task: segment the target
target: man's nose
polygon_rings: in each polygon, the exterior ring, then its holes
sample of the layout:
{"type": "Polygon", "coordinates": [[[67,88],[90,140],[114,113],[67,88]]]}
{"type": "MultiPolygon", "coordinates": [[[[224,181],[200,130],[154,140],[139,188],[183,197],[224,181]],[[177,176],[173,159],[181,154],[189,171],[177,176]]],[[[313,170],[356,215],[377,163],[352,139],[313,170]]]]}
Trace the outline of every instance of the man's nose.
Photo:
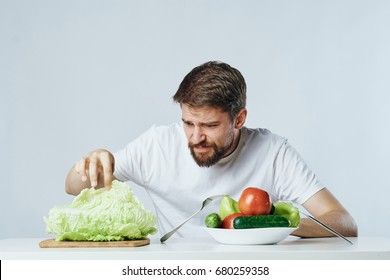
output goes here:
{"type": "Polygon", "coordinates": [[[192,137],[192,141],[194,144],[198,144],[205,140],[206,138],[203,131],[201,127],[195,125],[192,137]]]}

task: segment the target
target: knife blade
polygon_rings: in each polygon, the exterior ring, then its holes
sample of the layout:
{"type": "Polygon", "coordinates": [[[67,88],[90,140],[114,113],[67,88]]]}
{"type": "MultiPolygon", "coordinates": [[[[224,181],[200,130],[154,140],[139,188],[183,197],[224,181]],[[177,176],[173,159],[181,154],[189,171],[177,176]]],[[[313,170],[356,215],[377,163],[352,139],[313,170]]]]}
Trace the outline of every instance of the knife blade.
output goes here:
{"type": "MultiPolygon", "coordinates": [[[[352,245],[353,245],[353,242],[347,238],[343,235],[332,228],[321,222],[319,220],[312,216],[303,212],[298,209],[298,212],[306,217],[310,219],[319,225],[335,235],[340,238],[344,240],[352,245]]],[[[269,194],[270,196],[279,201],[279,198],[271,194],[269,194]]]]}
{"type": "Polygon", "coordinates": [[[341,238],[346,241],[352,245],[353,245],[352,241],[351,241],[340,233],[328,226],[321,222],[317,219],[312,216],[301,211],[298,212],[301,214],[302,214],[308,218],[312,220],[330,232],[334,234],[340,238],[341,238]]]}

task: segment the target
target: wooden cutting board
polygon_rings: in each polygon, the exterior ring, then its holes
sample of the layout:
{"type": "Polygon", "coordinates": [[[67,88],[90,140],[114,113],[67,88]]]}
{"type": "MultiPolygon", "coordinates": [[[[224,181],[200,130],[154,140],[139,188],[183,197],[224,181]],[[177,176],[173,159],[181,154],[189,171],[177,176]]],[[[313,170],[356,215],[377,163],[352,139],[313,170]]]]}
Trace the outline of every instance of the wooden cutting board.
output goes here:
{"type": "Polygon", "coordinates": [[[95,242],[93,241],[57,241],[54,239],[48,239],[40,242],[39,245],[40,248],[99,248],[122,247],[136,247],[148,245],[151,241],[148,239],[135,240],[119,241],[95,242]]]}

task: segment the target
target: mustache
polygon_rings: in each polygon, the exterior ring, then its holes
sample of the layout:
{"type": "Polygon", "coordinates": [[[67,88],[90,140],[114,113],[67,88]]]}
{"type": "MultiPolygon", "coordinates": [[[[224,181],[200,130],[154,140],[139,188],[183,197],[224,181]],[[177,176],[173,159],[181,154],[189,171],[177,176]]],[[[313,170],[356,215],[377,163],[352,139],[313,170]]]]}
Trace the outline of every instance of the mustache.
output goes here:
{"type": "Polygon", "coordinates": [[[188,147],[191,148],[207,147],[212,147],[213,145],[213,143],[210,143],[205,140],[206,141],[203,141],[199,143],[195,144],[190,142],[188,143],[188,147]]]}

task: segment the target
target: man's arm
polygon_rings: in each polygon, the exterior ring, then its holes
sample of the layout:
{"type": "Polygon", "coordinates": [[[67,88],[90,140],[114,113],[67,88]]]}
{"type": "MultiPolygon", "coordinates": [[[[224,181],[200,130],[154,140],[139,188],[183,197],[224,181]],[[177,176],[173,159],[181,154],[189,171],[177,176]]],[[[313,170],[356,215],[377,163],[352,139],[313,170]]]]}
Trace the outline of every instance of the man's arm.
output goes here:
{"type": "MultiPolygon", "coordinates": [[[[354,237],[358,235],[358,231],[357,226],[353,218],[343,206],[337,200],[328,189],[324,188],[313,196],[303,204],[303,207],[319,220],[323,223],[345,236],[354,237]]],[[[307,218],[303,218],[298,229],[291,234],[302,237],[329,237],[334,235],[313,221],[307,218]]]]}
{"type": "Polygon", "coordinates": [[[65,189],[68,194],[77,195],[84,189],[90,187],[94,187],[98,188],[105,187],[110,188],[112,181],[116,179],[113,175],[115,162],[112,153],[106,150],[99,149],[94,151],[77,161],[75,165],[71,169],[68,174],[66,180],[65,189]]]}

